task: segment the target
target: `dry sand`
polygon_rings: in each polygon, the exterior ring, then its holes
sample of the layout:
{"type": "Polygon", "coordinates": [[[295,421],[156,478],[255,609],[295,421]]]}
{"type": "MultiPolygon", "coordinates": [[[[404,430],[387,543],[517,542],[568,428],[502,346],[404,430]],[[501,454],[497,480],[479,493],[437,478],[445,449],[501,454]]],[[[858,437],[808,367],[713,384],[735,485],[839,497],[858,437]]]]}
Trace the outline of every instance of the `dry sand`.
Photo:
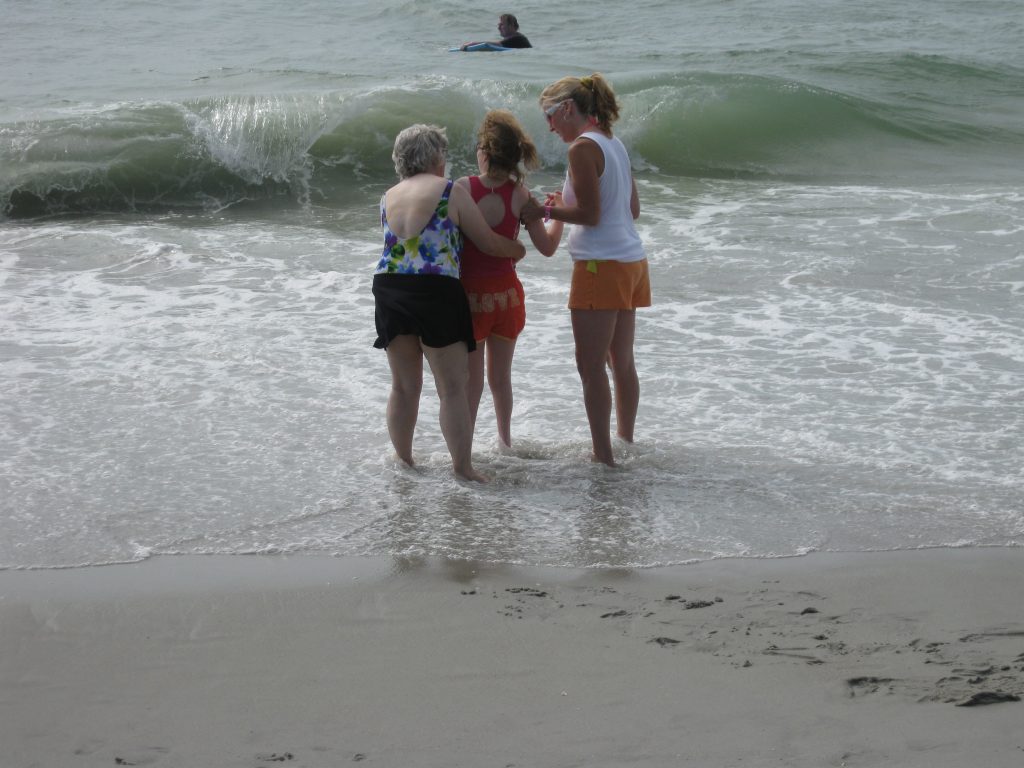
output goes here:
{"type": "Polygon", "coordinates": [[[557,768],[572,766],[688,766],[714,768],[774,766],[919,766],[923,768],[1020,768],[1024,761],[1024,549],[966,549],[867,554],[821,554],[782,560],[730,560],[644,571],[588,571],[484,566],[470,563],[283,557],[166,557],[139,564],[70,570],[0,572],[0,768],[178,765],[186,768],[377,766],[391,768],[557,768]]]}

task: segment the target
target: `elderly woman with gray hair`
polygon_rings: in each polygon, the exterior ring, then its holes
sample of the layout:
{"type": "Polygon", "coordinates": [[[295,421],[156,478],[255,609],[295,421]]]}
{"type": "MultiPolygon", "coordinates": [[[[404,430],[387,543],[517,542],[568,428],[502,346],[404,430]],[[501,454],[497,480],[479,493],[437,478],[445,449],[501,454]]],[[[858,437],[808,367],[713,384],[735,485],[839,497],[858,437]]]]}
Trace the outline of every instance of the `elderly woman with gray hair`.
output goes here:
{"type": "Polygon", "coordinates": [[[397,134],[392,157],[400,181],[383,195],[380,205],[385,244],[373,278],[377,338],[373,346],[385,349],[391,373],[391,386],[386,415],[389,434],[398,458],[413,467],[412,444],[423,381],[423,357],[427,358],[440,400],[440,428],[452,458],[454,471],[461,479],[486,481],[473,467],[471,457],[473,427],[467,395],[468,354],[476,348],[469,304],[460,280],[460,256],[463,230],[483,251],[500,258],[522,259],[526,251],[521,243],[498,236],[491,229],[468,192],[445,177],[448,143],[443,127],[416,124],[397,134]]]}

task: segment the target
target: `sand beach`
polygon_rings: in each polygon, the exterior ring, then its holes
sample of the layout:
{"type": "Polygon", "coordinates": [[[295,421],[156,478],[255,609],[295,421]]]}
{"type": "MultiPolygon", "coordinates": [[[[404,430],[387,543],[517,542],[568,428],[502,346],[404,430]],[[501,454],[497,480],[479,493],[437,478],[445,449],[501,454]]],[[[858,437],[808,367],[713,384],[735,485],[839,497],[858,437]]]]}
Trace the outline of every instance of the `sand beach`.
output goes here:
{"type": "Polygon", "coordinates": [[[0,573],[0,762],[4,767],[121,765],[327,768],[355,763],[392,768],[627,766],[846,766],[1011,768],[1024,762],[1024,550],[992,548],[814,555],[782,559],[733,559],[646,570],[523,568],[438,560],[295,557],[163,557],[134,565],[0,573]]]}

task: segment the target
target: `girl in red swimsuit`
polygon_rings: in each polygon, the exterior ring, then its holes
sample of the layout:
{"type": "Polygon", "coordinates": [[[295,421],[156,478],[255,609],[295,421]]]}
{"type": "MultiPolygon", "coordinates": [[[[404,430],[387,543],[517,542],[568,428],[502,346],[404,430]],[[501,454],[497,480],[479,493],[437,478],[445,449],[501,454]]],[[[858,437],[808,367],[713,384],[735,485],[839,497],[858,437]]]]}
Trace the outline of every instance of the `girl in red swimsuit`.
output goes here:
{"type": "MultiPolygon", "coordinates": [[[[524,291],[516,273],[514,260],[491,257],[479,249],[466,237],[461,257],[461,278],[470,304],[477,347],[469,356],[469,403],[474,426],[483,390],[485,369],[496,413],[498,435],[501,447],[511,447],[511,418],[513,402],[511,370],[516,341],[525,324],[524,291]]],[[[486,115],[478,133],[477,159],[480,175],[459,178],[456,183],[469,191],[494,232],[512,240],[518,236],[521,212],[530,195],[524,184],[526,170],[539,164],[536,147],[513,115],[505,110],[492,110],[486,115]]],[[[548,235],[541,221],[535,221],[526,227],[534,246],[546,256],[552,255],[558,245],[548,235]]]]}

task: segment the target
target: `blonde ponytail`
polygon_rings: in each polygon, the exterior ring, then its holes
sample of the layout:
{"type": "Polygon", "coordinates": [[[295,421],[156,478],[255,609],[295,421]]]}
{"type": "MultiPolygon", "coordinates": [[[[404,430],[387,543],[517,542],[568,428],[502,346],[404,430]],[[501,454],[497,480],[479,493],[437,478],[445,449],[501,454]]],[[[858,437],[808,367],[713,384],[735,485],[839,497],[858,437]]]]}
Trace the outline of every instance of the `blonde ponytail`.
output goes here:
{"type": "Polygon", "coordinates": [[[571,99],[583,115],[593,118],[601,129],[610,132],[612,124],[619,118],[620,107],[613,90],[602,74],[596,72],[591,75],[579,78],[575,77],[565,77],[545,88],[540,97],[541,106],[546,108],[559,102],[571,99]]]}

